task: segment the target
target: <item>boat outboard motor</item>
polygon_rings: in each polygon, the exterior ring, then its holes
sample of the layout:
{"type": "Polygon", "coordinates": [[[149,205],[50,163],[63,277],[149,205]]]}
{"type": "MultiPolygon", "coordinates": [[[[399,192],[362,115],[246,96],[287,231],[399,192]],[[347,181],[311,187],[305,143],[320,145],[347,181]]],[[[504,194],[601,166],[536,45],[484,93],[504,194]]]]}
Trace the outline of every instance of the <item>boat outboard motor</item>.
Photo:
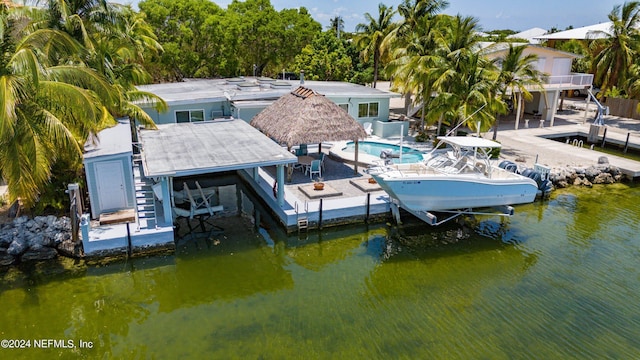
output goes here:
{"type": "Polygon", "coordinates": [[[384,160],[384,163],[385,165],[389,165],[393,164],[392,157],[393,157],[392,150],[390,149],[385,149],[380,152],[380,158],[384,160]]]}
{"type": "Polygon", "coordinates": [[[503,160],[498,166],[503,169],[510,172],[515,173],[516,173],[518,169],[517,164],[514,163],[508,160],[503,160]]]}
{"type": "Polygon", "coordinates": [[[380,153],[380,158],[383,159],[387,159],[392,157],[392,150],[390,149],[382,149],[380,153]]]}

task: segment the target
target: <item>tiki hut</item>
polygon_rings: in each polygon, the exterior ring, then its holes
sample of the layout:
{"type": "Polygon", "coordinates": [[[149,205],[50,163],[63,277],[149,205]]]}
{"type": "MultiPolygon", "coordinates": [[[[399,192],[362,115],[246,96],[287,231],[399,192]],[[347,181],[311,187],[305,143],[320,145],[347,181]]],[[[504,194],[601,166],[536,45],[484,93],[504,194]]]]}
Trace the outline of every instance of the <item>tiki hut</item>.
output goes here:
{"type": "MultiPolygon", "coordinates": [[[[289,150],[295,145],[333,141],[352,140],[356,142],[360,139],[364,139],[367,135],[362,125],[358,122],[343,109],[323,95],[319,94],[311,89],[300,86],[288,94],[284,95],[271,105],[252,118],[251,125],[279,143],[287,146],[289,150]]],[[[357,162],[357,150],[356,152],[356,164],[357,162]]]]}

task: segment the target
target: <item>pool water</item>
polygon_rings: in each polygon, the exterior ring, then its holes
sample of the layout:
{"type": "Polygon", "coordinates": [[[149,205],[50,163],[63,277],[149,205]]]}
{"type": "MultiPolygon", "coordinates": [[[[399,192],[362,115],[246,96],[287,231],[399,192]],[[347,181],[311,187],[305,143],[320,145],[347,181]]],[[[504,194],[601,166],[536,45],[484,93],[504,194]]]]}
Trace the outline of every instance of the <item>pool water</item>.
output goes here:
{"type": "MultiPolygon", "coordinates": [[[[379,157],[381,152],[384,150],[391,150],[393,155],[399,155],[400,151],[400,146],[392,144],[383,143],[367,141],[359,142],[359,153],[364,153],[372,156],[379,157]]],[[[394,163],[415,163],[423,160],[422,152],[416,149],[404,146],[402,148],[402,159],[395,157],[393,159],[394,163]]],[[[343,151],[352,153],[355,152],[355,142],[348,142],[343,151]]]]}

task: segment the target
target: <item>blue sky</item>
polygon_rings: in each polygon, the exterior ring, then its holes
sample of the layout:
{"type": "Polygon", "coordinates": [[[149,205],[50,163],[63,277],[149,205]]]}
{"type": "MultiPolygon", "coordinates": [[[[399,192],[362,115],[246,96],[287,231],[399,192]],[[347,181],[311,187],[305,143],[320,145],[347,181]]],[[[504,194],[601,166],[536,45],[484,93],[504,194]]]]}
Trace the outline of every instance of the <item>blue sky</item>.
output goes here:
{"type": "MultiPolygon", "coordinates": [[[[607,16],[616,4],[622,4],[624,0],[613,1],[609,0],[449,0],[450,6],[443,12],[453,15],[458,14],[477,17],[483,30],[508,29],[520,31],[535,27],[547,29],[554,27],[562,30],[569,26],[578,27],[595,24],[608,21],[607,16]]],[[[329,19],[337,15],[342,16],[345,22],[345,30],[354,31],[356,24],[364,22],[364,14],[368,13],[377,18],[378,4],[382,2],[389,6],[397,7],[401,0],[386,0],[382,1],[366,0],[270,0],[275,9],[306,7],[315,19],[325,27],[329,24],[329,19]]],[[[232,0],[213,0],[224,9],[232,0]]],[[[110,0],[127,4],[128,0],[110,0]]],[[[139,0],[131,0],[135,4],[139,0]]]]}

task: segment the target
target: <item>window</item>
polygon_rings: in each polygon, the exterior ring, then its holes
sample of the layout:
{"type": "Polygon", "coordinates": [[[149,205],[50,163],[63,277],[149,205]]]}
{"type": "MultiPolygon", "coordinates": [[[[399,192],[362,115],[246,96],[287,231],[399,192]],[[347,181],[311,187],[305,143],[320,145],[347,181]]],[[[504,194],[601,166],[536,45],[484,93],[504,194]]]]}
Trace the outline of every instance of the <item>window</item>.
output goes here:
{"type": "Polygon", "coordinates": [[[379,103],[375,102],[377,103],[363,103],[359,104],[358,111],[358,117],[362,118],[369,117],[377,117],[378,113],[379,103]]]}
{"type": "Polygon", "coordinates": [[[346,104],[338,104],[339,107],[343,109],[348,113],[349,111],[349,104],[345,103],[346,104]]]}
{"type": "Polygon", "coordinates": [[[204,110],[185,110],[181,111],[177,111],[175,112],[176,118],[176,122],[179,123],[194,122],[203,121],[204,119],[204,110]]]}

